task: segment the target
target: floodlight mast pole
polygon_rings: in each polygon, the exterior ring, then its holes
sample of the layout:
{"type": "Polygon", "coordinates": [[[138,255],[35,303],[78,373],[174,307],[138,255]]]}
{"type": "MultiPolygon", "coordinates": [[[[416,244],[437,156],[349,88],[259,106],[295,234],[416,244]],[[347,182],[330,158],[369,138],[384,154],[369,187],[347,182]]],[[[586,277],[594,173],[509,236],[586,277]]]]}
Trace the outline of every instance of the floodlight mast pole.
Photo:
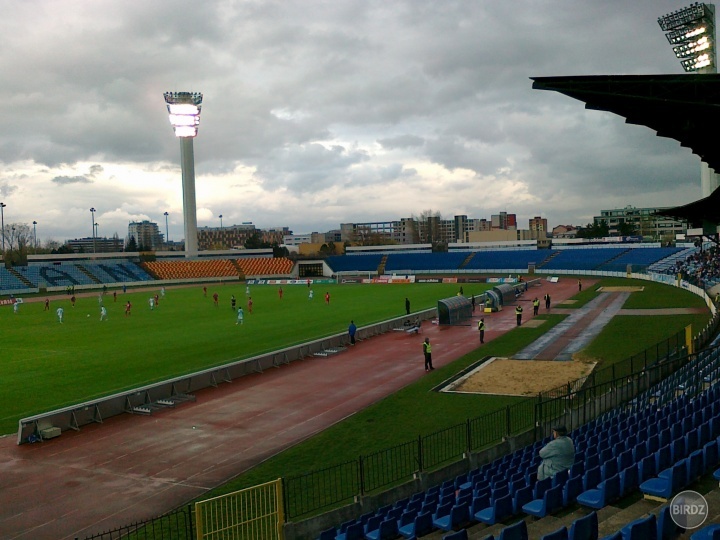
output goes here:
{"type": "MultiPolygon", "coordinates": [[[[658,18],[658,22],[662,30],[666,32],[666,37],[671,45],[676,45],[673,49],[678,59],[684,59],[681,64],[686,72],[691,71],[702,74],[712,74],[717,73],[717,54],[715,24],[715,5],[696,2],[694,4],[658,18]],[[705,43],[700,43],[700,39],[705,39],[705,43]]],[[[703,197],[707,197],[720,186],[720,176],[703,160],[701,166],[701,188],[703,197]]]]}
{"type": "Polygon", "coordinates": [[[0,202],[0,217],[1,229],[0,231],[2,235],[2,252],[4,256],[5,250],[5,240],[4,217],[4,208],[8,205],[4,204],[6,203],[0,202]]]}
{"type": "Polygon", "coordinates": [[[202,93],[180,92],[166,92],[164,96],[167,106],[171,123],[177,136],[180,140],[183,195],[184,228],[185,238],[185,258],[196,258],[198,251],[194,158],[193,140],[197,133],[197,127],[199,123],[202,100],[202,93]]]}

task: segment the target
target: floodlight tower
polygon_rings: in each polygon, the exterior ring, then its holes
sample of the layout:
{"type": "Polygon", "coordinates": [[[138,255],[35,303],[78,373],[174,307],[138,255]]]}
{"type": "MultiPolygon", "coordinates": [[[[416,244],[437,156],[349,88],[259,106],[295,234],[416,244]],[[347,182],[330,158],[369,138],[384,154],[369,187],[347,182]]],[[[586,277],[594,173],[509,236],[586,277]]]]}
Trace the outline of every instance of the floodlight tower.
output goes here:
{"type": "MultiPolygon", "coordinates": [[[[658,18],[658,23],[665,34],[668,41],[673,47],[673,51],[680,62],[685,72],[710,73],[717,73],[717,67],[715,29],[715,5],[696,2],[689,6],[658,18]]],[[[703,161],[701,167],[701,187],[703,197],[707,197],[720,186],[720,176],[703,161]]]]}
{"type": "Polygon", "coordinates": [[[164,96],[169,114],[169,118],[176,136],[180,138],[182,179],[185,244],[185,257],[189,258],[197,256],[198,249],[194,162],[193,139],[197,136],[203,93],[193,92],[165,92],[164,96]]]}

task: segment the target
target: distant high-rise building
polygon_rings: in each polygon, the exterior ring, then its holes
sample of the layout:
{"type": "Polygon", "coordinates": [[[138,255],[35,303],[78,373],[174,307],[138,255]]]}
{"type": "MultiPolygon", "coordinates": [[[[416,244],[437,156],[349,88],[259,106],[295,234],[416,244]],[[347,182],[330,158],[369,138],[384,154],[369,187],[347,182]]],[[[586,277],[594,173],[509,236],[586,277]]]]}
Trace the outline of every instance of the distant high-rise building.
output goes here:
{"type": "Polygon", "coordinates": [[[610,236],[636,235],[657,241],[674,239],[676,234],[684,234],[687,230],[687,222],[673,219],[669,217],[654,215],[658,211],[666,209],[667,208],[636,208],[632,206],[626,206],[626,208],[601,210],[600,215],[593,218],[595,224],[606,223],[609,229],[610,236]]]}
{"type": "Polygon", "coordinates": [[[133,237],[138,248],[149,251],[158,250],[163,246],[164,240],[157,223],[145,220],[140,222],[131,222],[128,227],[128,240],[133,237]]]}
{"type": "Polygon", "coordinates": [[[548,230],[547,219],[537,216],[529,219],[529,227],[530,235],[532,239],[543,239],[547,237],[548,230]]]}
{"type": "Polygon", "coordinates": [[[509,230],[513,230],[517,229],[517,219],[516,214],[509,214],[506,212],[501,212],[497,215],[492,215],[491,217],[492,229],[509,230]]]}
{"type": "Polygon", "coordinates": [[[111,238],[103,237],[104,238],[97,237],[95,238],[89,237],[77,239],[67,240],[66,245],[75,253],[94,253],[107,253],[124,252],[124,241],[116,236],[111,238]]]}

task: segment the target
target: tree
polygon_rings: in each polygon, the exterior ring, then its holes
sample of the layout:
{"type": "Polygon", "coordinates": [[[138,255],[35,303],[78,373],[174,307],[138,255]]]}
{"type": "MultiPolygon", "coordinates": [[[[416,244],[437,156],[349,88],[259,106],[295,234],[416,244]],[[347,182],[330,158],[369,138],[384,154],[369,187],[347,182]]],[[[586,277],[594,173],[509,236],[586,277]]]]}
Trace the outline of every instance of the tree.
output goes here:
{"type": "Polygon", "coordinates": [[[609,228],[607,222],[604,220],[602,220],[598,223],[589,223],[586,227],[578,229],[577,236],[579,238],[598,238],[607,237],[609,234],[609,228]]]}
{"type": "Polygon", "coordinates": [[[632,223],[625,221],[621,221],[618,226],[618,232],[619,236],[631,236],[636,234],[636,230],[632,223]]]}
{"type": "Polygon", "coordinates": [[[273,252],[273,256],[274,258],[278,258],[289,257],[290,254],[288,249],[284,246],[280,246],[276,241],[272,246],[273,252]]]}
{"type": "Polygon", "coordinates": [[[421,212],[418,217],[413,216],[413,220],[415,224],[413,232],[413,242],[418,243],[427,243],[432,244],[434,250],[443,251],[443,244],[446,250],[445,238],[442,233],[442,225],[441,227],[442,218],[440,212],[428,209],[421,212]]]}
{"type": "Polygon", "coordinates": [[[259,233],[256,231],[249,235],[244,244],[245,249],[258,249],[262,247],[262,242],[259,233]]]}
{"type": "Polygon", "coordinates": [[[137,252],[138,248],[136,240],[134,236],[130,236],[130,237],[126,245],[125,251],[128,252],[137,252]]]}
{"type": "Polygon", "coordinates": [[[27,250],[32,238],[32,229],[28,224],[20,223],[11,223],[6,225],[2,231],[2,236],[4,239],[6,250],[4,254],[5,261],[11,265],[27,265],[27,250]]]}

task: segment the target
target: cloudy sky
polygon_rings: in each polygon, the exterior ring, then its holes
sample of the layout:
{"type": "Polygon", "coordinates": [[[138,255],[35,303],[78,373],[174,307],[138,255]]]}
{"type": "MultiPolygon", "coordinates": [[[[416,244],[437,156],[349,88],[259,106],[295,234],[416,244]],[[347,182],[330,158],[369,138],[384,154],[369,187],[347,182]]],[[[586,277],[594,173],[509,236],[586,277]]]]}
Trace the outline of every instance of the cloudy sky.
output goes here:
{"type": "Polygon", "coordinates": [[[556,93],[531,89],[531,76],[683,73],[657,23],[657,17],[687,4],[668,0],[330,0],[235,1],[229,0],[0,0],[0,108],[0,201],[5,202],[5,223],[37,223],[37,238],[61,240],[92,235],[91,207],[95,207],[100,236],[126,235],[129,220],[156,220],[165,232],[163,212],[169,212],[169,239],[182,239],[182,199],[179,144],[168,121],[163,96],[164,91],[198,91],[205,94],[199,134],[195,141],[198,226],[218,226],[251,221],[259,227],[289,226],[295,233],[330,230],[345,222],[389,220],[433,210],[448,218],[460,213],[479,219],[503,211],[516,214],[522,228],[534,214],[549,218],[549,224],[586,224],[602,208],[685,204],[700,197],[699,159],[674,141],[660,138],[646,127],[630,126],[610,113],[584,110],[584,104],[556,93]]]}

